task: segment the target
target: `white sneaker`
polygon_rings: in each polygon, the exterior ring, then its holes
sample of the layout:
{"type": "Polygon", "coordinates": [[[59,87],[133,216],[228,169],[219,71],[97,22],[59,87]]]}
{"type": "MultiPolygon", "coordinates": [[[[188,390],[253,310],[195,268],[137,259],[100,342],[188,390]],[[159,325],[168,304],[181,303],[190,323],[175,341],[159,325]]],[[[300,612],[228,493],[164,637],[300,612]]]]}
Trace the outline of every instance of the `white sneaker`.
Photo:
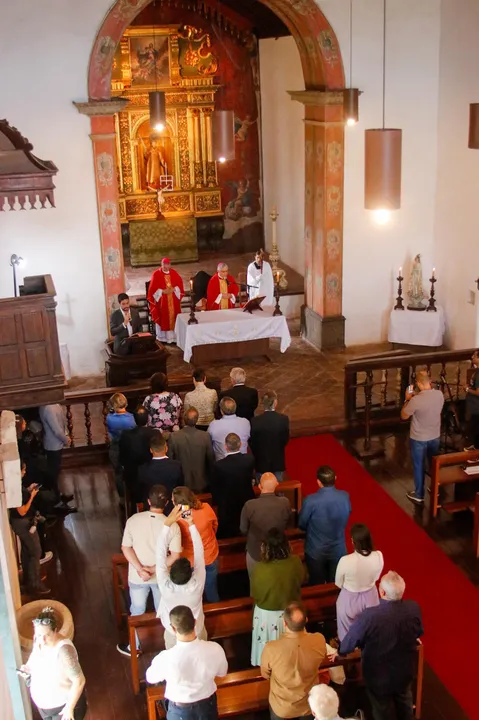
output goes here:
{"type": "Polygon", "coordinates": [[[53,552],[51,551],[47,551],[44,557],[40,559],[40,564],[43,564],[49,562],[53,557],[53,552]]]}

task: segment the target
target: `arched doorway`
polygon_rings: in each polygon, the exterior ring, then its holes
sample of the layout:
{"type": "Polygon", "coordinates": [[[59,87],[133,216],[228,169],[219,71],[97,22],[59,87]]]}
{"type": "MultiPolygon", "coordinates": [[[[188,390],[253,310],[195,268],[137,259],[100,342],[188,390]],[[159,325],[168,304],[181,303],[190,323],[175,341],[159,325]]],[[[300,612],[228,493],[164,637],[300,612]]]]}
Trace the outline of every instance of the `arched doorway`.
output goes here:
{"type": "MultiPolygon", "coordinates": [[[[304,329],[306,337],[319,348],[344,345],[344,319],[342,315],[342,244],[344,141],[343,104],[344,72],[339,44],[331,25],[313,0],[260,0],[282,20],[294,37],[300,54],[306,91],[292,93],[292,98],[305,104],[305,266],[305,296],[304,329]]],[[[116,294],[123,289],[124,277],[121,248],[121,235],[118,214],[118,195],[115,178],[114,114],[123,108],[124,100],[111,98],[111,73],[115,50],[124,32],[134,19],[152,0],[116,0],[103,21],[93,46],[88,71],[88,103],[77,103],[78,109],[91,117],[96,181],[106,303],[108,310],[112,307],[116,294]]]]}

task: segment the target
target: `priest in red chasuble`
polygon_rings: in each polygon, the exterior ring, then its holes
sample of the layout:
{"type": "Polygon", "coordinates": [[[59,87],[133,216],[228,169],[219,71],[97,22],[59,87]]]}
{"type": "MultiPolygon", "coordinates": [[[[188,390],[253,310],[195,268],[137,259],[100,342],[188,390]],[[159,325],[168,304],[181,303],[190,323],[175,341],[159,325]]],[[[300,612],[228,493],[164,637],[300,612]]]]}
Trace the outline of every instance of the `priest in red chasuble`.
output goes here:
{"type": "Polygon", "coordinates": [[[154,271],[150,283],[147,297],[152,318],[156,325],[156,335],[157,339],[168,344],[176,342],[175,328],[176,318],[181,311],[180,303],[184,293],[183,282],[178,272],[173,269],[169,258],[165,257],[161,262],[161,267],[154,271]]]}
{"type": "Polygon", "coordinates": [[[233,276],[228,274],[228,265],[225,263],[219,263],[217,267],[217,273],[209,280],[207,291],[207,310],[213,310],[234,308],[237,297],[239,293],[239,288],[233,276]]]}

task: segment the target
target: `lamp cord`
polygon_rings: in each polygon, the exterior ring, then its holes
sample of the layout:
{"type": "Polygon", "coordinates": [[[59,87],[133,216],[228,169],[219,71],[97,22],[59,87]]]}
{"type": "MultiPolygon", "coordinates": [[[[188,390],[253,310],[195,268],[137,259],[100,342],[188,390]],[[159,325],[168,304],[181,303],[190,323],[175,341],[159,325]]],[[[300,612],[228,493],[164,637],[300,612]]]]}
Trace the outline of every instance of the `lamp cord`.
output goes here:
{"type": "Polygon", "coordinates": [[[352,40],[353,34],[353,0],[350,0],[350,56],[350,90],[353,86],[352,79],[352,71],[353,65],[352,56],[353,38],[352,40]]]}
{"type": "Polygon", "coordinates": [[[386,1],[388,0],[383,0],[383,69],[383,92],[382,123],[383,131],[385,128],[385,102],[386,80],[386,1]]]}

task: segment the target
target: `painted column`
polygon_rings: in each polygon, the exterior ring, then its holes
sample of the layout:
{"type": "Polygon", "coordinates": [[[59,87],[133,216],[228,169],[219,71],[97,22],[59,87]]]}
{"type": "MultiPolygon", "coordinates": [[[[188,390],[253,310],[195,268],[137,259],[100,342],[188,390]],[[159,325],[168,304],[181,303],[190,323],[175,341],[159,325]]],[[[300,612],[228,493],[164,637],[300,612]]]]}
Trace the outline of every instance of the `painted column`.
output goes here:
{"type": "Polygon", "coordinates": [[[311,343],[320,348],[344,347],[345,319],[342,314],[342,280],[344,152],[343,96],[341,91],[301,91],[289,93],[291,97],[305,105],[305,271],[305,305],[303,309],[303,334],[311,343]]]}
{"type": "Polygon", "coordinates": [[[118,307],[117,295],[125,290],[125,284],[120,221],[118,210],[119,202],[117,180],[115,114],[122,111],[129,101],[122,99],[116,99],[109,101],[93,101],[82,103],[74,103],[79,112],[90,117],[96,190],[102,259],[107,327],[109,327],[109,318],[112,311],[118,307]]]}

